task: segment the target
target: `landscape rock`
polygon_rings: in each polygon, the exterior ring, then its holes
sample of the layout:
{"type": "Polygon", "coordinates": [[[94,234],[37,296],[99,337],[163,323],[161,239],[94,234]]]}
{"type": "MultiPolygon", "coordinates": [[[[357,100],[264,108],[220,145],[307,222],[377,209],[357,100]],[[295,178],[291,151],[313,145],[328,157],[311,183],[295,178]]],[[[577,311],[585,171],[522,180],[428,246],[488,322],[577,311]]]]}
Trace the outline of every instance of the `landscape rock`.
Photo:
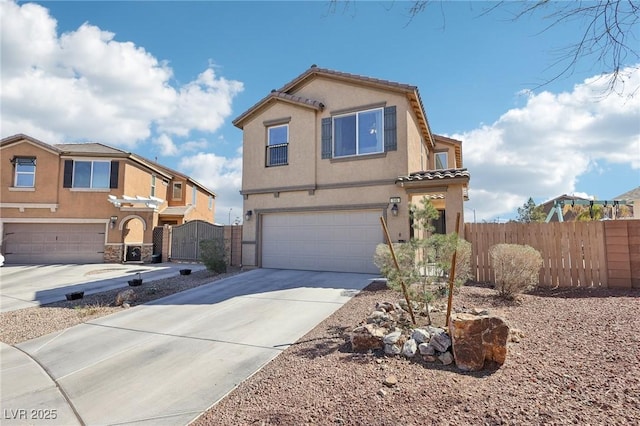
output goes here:
{"type": "Polygon", "coordinates": [[[115,305],[118,306],[122,306],[125,302],[129,304],[130,306],[130,303],[136,300],[136,294],[135,290],[131,289],[127,289],[120,292],[116,295],[115,301],[115,305]]]}
{"type": "Polygon", "coordinates": [[[431,338],[429,344],[434,347],[436,351],[440,352],[444,352],[448,350],[452,343],[450,336],[442,329],[434,328],[434,332],[431,334],[431,338]]]}
{"type": "Polygon", "coordinates": [[[438,360],[444,365],[449,365],[454,362],[454,358],[450,351],[446,351],[438,356],[438,360]]]}
{"type": "Polygon", "coordinates": [[[452,341],[454,358],[457,366],[464,371],[478,371],[484,368],[485,361],[493,361],[501,365],[505,362],[507,351],[507,340],[509,336],[509,327],[502,318],[495,316],[480,316],[464,313],[458,313],[451,316],[449,327],[452,341]]]}
{"type": "Polygon", "coordinates": [[[395,344],[399,340],[402,335],[402,333],[400,330],[396,330],[384,336],[383,341],[386,344],[390,344],[388,345],[395,344]]]}
{"type": "Polygon", "coordinates": [[[435,355],[436,350],[433,346],[427,343],[421,343],[418,347],[419,350],[422,355],[435,355]]]}
{"type": "Polygon", "coordinates": [[[431,337],[430,333],[427,330],[419,328],[415,328],[411,334],[411,338],[415,340],[418,344],[421,344],[429,341],[431,337]]]}
{"type": "Polygon", "coordinates": [[[388,387],[392,387],[396,385],[397,385],[398,381],[397,377],[394,375],[389,375],[384,379],[383,384],[388,387]]]}
{"type": "Polygon", "coordinates": [[[389,314],[384,311],[382,311],[376,310],[371,313],[367,319],[367,323],[376,323],[387,322],[391,320],[391,318],[389,314]]]}
{"type": "Polygon", "coordinates": [[[365,352],[371,350],[380,349],[384,347],[383,339],[388,330],[385,328],[376,326],[375,324],[364,324],[366,325],[356,327],[352,332],[350,338],[353,352],[365,352]]]}
{"type": "Polygon", "coordinates": [[[402,352],[402,348],[397,344],[387,344],[384,346],[384,350],[385,354],[392,355],[398,355],[402,352]]]}
{"type": "Polygon", "coordinates": [[[402,350],[402,354],[407,357],[410,358],[414,357],[417,351],[417,344],[415,340],[411,338],[406,341],[403,346],[402,350]]]}

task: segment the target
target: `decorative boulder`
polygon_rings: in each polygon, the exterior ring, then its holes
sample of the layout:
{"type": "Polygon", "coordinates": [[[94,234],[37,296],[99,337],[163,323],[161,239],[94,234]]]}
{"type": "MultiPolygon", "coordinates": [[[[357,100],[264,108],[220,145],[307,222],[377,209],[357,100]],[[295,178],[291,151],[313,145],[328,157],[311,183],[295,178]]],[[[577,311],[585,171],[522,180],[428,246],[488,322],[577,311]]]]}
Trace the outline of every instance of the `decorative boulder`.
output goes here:
{"type": "Polygon", "coordinates": [[[449,324],[450,335],[452,340],[453,353],[457,367],[464,371],[478,371],[484,368],[485,361],[493,361],[501,365],[505,362],[507,350],[507,340],[509,336],[509,327],[502,318],[495,316],[480,316],[463,313],[458,313],[451,316],[449,324]]]}
{"type": "Polygon", "coordinates": [[[369,350],[380,349],[384,347],[383,339],[388,330],[382,327],[378,327],[373,324],[364,324],[366,325],[356,327],[351,334],[351,339],[352,350],[358,352],[365,352],[369,350]]]}
{"type": "Polygon", "coordinates": [[[117,306],[121,306],[125,303],[130,303],[136,300],[136,294],[134,290],[132,289],[129,289],[121,291],[116,295],[115,304],[117,306]]]}
{"type": "Polygon", "coordinates": [[[414,357],[417,351],[417,344],[415,340],[413,339],[408,339],[404,344],[402,348],[402,354],[406,357],[410,358],[414,357]]]}
{"type": "Polygon", "coordinates": [[[419,328],[417,328],[412,331],[411,338],[412,338],[419,344],[421,344],[429,341],[431,337],[430,333],[427,330],[419,328]]]}

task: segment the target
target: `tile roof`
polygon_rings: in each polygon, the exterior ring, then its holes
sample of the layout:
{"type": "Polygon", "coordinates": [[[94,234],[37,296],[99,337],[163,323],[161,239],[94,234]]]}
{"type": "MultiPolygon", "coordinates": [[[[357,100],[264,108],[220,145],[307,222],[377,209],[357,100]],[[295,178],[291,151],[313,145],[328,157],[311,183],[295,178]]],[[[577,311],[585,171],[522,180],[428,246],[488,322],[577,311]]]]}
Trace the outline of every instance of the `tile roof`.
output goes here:
{"type": "Polygon", "coordinates": [[[636,188],[622,194],[618,196],[614,197],[614,200],[636,200],[640,199],[640,186],[636,187],[636,188]]]}
{"type": "Polygon", "coordinates": [[[161,216],[184,216],[190,210],[194,207],[190,205],[186,205],[188,206],[174,206],[168,207],[163,210],[158,214],[161,216]]]}
{"type": "Polygon", "coordinates": [[[299,96],[297,96],[280,91],[273,90],[271,93],[259,101],[242,114],[233,120],[232,124],[237,127],[242,128],[242,123],[244,119],[251,115],[261,107],[274,100],[279,100],[322,111],[325,106],[322,102],[315,100],[299,96]]]}
{"type": "MultiPolygon", "coordinates": [[[[400,91],[406,94],[412,107],[416,113],[421,129],[425,134],[427,140],[434,144],[433,137],[426,115],[423,103],[419,92],[417,86],[390,81],[318,67],[317,65],[312,65],[311,67],[278,90],[276,90],[243,113],[233,121],[234,126],[242,129],[242,123],[246,118],[250,116],[262,106],[275,98],[286,99],[281,97],[281,94],[289,96],[309,79],[319,76],[324,76],[334,79],[353,82],[388,90],[400,91]]],[[[300,104],[312,106],[305,101],[300,104]]],[[[318,102],[323,108],[325,106],[318,102]]],[[[318,101],[308,100],[312,102],[318,101]]]]}
{"type": "Polygon", "coordinates": [[[396,183],[429,181],[446,180],[457,178],[463,178],[470,179],[470,174],[466,168],[461,169],[451,169],[427,171],[416,172],[405,176],[400,176],[396,179],[396,183]]]}
{"type": "Polygon", "coordinates": [[[64,154],[92,154],[115,155],[129,155],[129,153],[115,148],[104,145],[100,143],[76,143],[72,144],[55,144],[54,146],[58,149],[64,154]]]}
{"type": "Polygon", "coordinates": [[[0,147],[8,146],[14,143],[19,142],[24,140],[39,146],[44,149],[48,150],[55,153],[59,153],[59,150],[54,146],[48,144],[30,136],[23,134],[17,134],[3,138],[0,142],[0,147]]]}

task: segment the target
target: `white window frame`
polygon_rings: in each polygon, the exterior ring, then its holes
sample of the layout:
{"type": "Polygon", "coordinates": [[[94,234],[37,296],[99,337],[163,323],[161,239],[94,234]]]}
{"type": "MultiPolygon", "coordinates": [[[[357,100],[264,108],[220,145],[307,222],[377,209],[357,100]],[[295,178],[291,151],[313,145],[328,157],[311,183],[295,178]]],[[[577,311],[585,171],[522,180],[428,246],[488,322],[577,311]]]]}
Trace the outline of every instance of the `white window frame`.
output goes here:
{"type": "Polygon", "coordinates": [[[272,125],[267,127],[267,154],[266,163],[267,167],[277,166],[288,165],[288,160],[289,156],[288,149],[290,132],[289,129],[289,123],[285,124],[272,125]],[[271,148],[282,148],[285,147],[286,149],[285,161],[281,162],[271,162],[271,148]],[[286,128],[286,142],[273,142],[271,138],[272,138],[271,131],[278,128],[286,128]]]}
{"type": "Polygon", "coordinates": [[[19,188],[35,188],[36,157],[16,157],[15,162],[14,187],[19,188]],[[19,171],[20,164],[20,160],[25,161],[32,163],[33,167],[33,171],[19,171]],[[28,176],[31,176],[31,185],[19,185],[19,176],[28,176]]]}
{"type": "Polygon", "coordinates": [[[339,158],[384,153],[385,146],[384,141],[384,123],[385,117],[384,112],[384,108],[373,108],[369,109],[334,115],[332,118],[332,158],[339,158]],[[372,112],[379,112],[380,118],[380,124],[375,126],[377,127],[371,130],[379,134],[380,139],[379,150],[371,152],[361,152],[361,144],[359,135],[360,115],[365,113],[369,113],[372,112]],[[336,119],[345,118],[345,117],[355,116],[356,123],[355,124],[355,138],[356,150],[355,154],[336,155],[336,149],[338,138],[336,134],[338,126],[336,124],[336,119]]]}
{"type": "Polygon", "coordinates": [[[192,188],[192,205],[195,206],[197,205],[197,189],[194,185],[192,188]]]}
{"type": "Polygon", "coordinates": [[[156,177],[155,175],[151,175],[151,181],[150,196],[155,197],[156,195],[156,177]]]}
{"type": "Polygon", "coordinates": [[[437,170],[445,170],[449,168],[448,165],[448,153],[447,151],[444,151],[440,152],[436,152],[434,155],[434,168],[437,170]],[[443,163],[444,167],[438,167],[438,161],[440,157],[440,162],[443,163]]]}
{"type": "Polygon", "coordinates": [[[82,160],[73,160],[72,181],[71,189],[85,189],[110,189],[111,165],[111,160],[94,160],[84,159],[82,160]],[[77,176],[77,171],[76,167],[82,163],[90,163],[91,166],[89,178],[89,186],[77,186],[76,178],[77,176]],[[106,186],[95,186],[94,177],[94,171],[96,163],[104,163],[108,164],[108,171],[106,183],[106,186]]]}
{"type": "Polygon", "coordinates": [[[172,193],[171,191],[172,199],[175,200],[182,200],[183,184],[183,182],[173,182],[172,185],[172,193]],[[179,193],[179,197],[176,197],[176,187],[179,187],[180,189],[179,193]]]}

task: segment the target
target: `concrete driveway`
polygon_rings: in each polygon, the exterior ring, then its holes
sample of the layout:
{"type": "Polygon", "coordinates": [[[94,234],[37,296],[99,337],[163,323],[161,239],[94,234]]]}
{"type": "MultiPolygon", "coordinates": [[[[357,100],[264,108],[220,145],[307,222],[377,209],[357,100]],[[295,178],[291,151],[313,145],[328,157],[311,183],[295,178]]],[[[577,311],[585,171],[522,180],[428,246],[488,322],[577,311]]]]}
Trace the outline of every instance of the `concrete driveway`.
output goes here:
{"type": "Polygon", "coordinates": [[[91,425],[122,424],[186,425],[341,306],[376,277],[363,274],[258,269],[240,274],[83,324],[11,347],[5,344],[1,346],[1,386],[2,424],[81,424],[91,425]],[[34,416],[46,414],[55,409],[56,419],[38,421],[34,416]]]}
{"type": "Polygon", "coordinates": [[[139,272],[143,280],[156,280],[179,275],[179,269],[186,268],[197,270],[206,268],[203,264],[180,263],[162,263],[158,264],[66,264],[44,265],[6,265],[0,268],[0,312],[4,312],[36,306],[66,299],[67,292],[84,291],[86,295],[128,286],[127,280],[136,277],[139,272]]]}

